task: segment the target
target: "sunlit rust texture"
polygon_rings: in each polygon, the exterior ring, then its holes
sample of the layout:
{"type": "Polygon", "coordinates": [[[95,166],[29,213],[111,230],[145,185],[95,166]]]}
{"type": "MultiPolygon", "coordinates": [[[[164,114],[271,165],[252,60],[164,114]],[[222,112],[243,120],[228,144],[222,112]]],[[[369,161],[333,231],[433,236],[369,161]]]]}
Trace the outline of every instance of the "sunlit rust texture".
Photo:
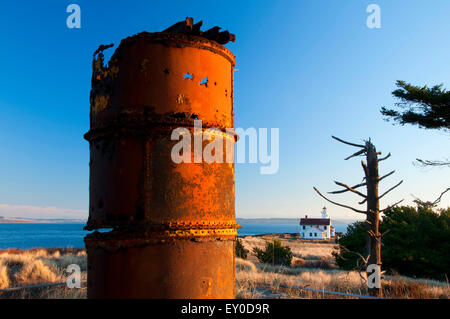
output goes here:
{"type": "Polygon", "coordinates": [[[106,66],[103,51],[111,46],[102,46],[94,53],[91,96],[90,131],[84,136],[90,142],[90,191],[89,218],[85,230],[96,230],[85,238],[88,255],[88,298],[235,298],[234,269],[234,248],[236,236],[234,178],[234,163],[175,163],[171,158],[171,149],[179,141],[171,139],[172,129],[185,126],[194,135],[194,120],[202,120],[203,132],[210,127],[221,129],[224,137],[235,142],[235,135],[225,132],[226,128],[234,128],[233,84],[234,55],[221,44],[234,40],[234,35],[213,28],[204,32],[199,31],[202,22],[195,24],[189,18],[162,32],[150,33],[144,32],[122,40],[106,66]],[[113,229],[99,232],[103,228],[113,229]]]}

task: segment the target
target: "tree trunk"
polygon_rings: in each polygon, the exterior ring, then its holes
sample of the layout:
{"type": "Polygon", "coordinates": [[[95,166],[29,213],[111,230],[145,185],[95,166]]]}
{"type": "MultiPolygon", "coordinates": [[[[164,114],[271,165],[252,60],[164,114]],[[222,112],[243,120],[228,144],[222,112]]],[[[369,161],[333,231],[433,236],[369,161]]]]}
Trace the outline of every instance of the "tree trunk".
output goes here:
{"type": "MultiPolygon", "coordinates": [[[[377,281],[380,282],[381,260],[381,249],[379,227],[379,210],[378,187],[379,181],[377,152],[374,145],[369,140],[366,145],[367,147],[367,168],[365,168],[367,187],[367,206],[366,225],[368,230],[367,233],[367,251],[369,255],[368,261],[368,265],[377,264],[379,268],[377,281]]],[[[382,295],[381,285],[378,287],[372,288],[368,288],[369,294],[373,296],[377,296],[381,297],[382,295]]],[[[371,274],[367,273],[368,277],[371,274]]]]}
{"type": "MultiPolygon", "coordinates": [[[[367,235],[366,242],[366,246],[368,257],[366,261],[366,270],[368,281],[367,280],[369,294],[373,296],[382,297],[383,293],[381,287],[381,235],[379,231],[379,218],[380,212],[379,203],[379,199],[401,184],[403,180],[380,196],[379,197],[378,188],[379,182],[386,177],[392,175],[395,171],[389,173],[380,178],[378,170],[378,163],[390,157],[390,153],[386,156],[378,159],[378,154],[375,147],[370,140],[365,142],[365,145],[347,142],[334,136],[331,137],[342,143],[359,148],[359,151],[344,159],[347,160],[365,153],[367,161],[367,165],[363,160],[361,163],[363,167],[365,175],[365,182],[356,185],[352,187],[340,182],[335,181],[335,184],[345,188],[341,190],[330,192],[332,194],[338,194],[350,191],[364,198],[360,204],[367,203],[367,209],[363,210],[335,202],[322,195],[316,187],[312,187],[322,198],[338,206],[353,210],[353,211],[366,215],[366,229],[367,235]],[[366,186],[367,190],[367,194],[360,193],[356,188],[366,186]]],[[[401,203],[403,199],[393,205],[389,206],[381,211],[382,212],[401,203]]]]}

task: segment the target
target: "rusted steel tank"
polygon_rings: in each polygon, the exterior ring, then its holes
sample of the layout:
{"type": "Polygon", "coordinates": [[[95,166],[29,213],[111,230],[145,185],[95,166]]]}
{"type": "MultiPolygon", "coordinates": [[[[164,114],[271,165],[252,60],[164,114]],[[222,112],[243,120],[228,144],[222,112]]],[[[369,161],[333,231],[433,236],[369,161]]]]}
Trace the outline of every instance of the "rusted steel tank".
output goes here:
{"type": "MultiPolygon", "coordinates": [[[[234,126],[233,84],[234,55],[221,44],[235,39],[233,35],[215,30],[203,32],[189,18],[162,32],[150,33],[144,32],[122,40],[106,67],[102,51],[112,45],[100,47],[94,54],[91,97],[90,131],[84,135],[90,144],[90,198],[87,230],[112,229],[106,232],[95,231],[84,238],[88,254],[88,298],[235,298],[234,249],[236,235],[234,180],[234,163],[175,163],[171,157],[172,147],[179,141],[170,139],[174,128],[185,127],[194,135],[194,120],[202,120],[202,132],[211,127],[220,129],[225,140],[235,142],[236,136],[224,130],[234,126]]],[[[194,158],[194,147],[189,157],[194,158]]],[[[234,147],[224,152],[234,152],[234,147]]]]}

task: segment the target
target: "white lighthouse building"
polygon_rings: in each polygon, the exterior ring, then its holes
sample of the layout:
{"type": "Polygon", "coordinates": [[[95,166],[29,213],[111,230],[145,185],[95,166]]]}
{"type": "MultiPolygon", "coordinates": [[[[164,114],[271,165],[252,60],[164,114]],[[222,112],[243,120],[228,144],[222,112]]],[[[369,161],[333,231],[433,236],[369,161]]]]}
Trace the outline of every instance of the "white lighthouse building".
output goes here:
{"type": "Polygon", "coordinates": [[[300,231],[299,231],[301,239],[313,239],[326,240],[334,237],[335,235],[334,227],[331,224],[331,220],[328,215],[326,207],[323,207],[321,214],[323,218],[308,218],[307,214],[305,217],[300,219],[300,231]]]}

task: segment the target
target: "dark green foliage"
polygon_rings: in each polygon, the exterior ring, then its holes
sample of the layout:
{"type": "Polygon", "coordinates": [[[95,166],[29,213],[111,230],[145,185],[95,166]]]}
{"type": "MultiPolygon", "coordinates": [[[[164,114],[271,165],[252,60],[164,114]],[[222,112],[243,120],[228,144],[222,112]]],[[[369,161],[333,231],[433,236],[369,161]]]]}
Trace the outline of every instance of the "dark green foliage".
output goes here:
{"type": "Polygon", "coordinates": [[[346,251],[345,252],[343,248],[339,253],[335,252],[331,253],[334,256],[339,267],[347,270],[351,270],[355,269],[357,264],[357,260],[360,259],[360,264],[362,262],[358,254],[360,254],[366,258],[367,254],[365,247],[366,239],[366,233],[365,222],[356,222],[348,226],[347,231],[338,241],[338,245],[345,247],[346,251]]]}
{"type": "Polygon", "coordinates": [[[400,88],[392,92],[393,96],[401,101],[395,105],[406,110],[402,112],[382,107],[381,113],[388,118],[391,118],[402,125],[407,124],[417,125],[420,127],[428,129],[442,129],[446,130],[450,129],[450,91],[442,89],[442,85],[436,85],[431,88],[426,86],[420,87],[412,85],[403,81],[397,81],[396,85],[400,88]]]}
{"type": "Polygon", "coordinates": [[[247,255],[248,251],[246,250],[242,244],[242,243],[238,238],[236,242],[235,251],[236,257],[244,259],[247,259],[247,255]]]}
{"type": "Polygon", "coordinates": [[[292,258],[292,252],[289,246],[282,246],[281,241],[276,239],[271,242],[267,242],[266,245],[265,250],[255,247],[253,248],[253,252],[260,262],[273,264],[290,266],[292,258]]]}
{"type": "MultiPolygon", "coordinates": [[[[450,207],[438,213],[429,208],[420,206],[417,208],[404,206],[392,208],[384,213],[385,215],[380,223],[380,229],[381,233],[388,231],[382,238],[383,245],[381,250],[383,270],[393,271],[402,275],[433,278],[443,280],[450,274],[450,207]]],[[[362,252],[366,258],[364,224],[359,222],[351,225],[348,231],[340,241],[341,245],[352,251],[362,252]]],[[[357,256],[345,252],[335,255],[338,265],[345,269],[353,269],[356,265],[357,256]]]]}
{"type": "Polygon", "coordinates": [[[392,268],[402,274],[419,276],[432,277],[443,279],[450,273],[450,208],[446,209],[439,214],[430,209],[419,206],[417,209],[412,207],[397,207],[385,212],[385,216],[383,219],[381,231],[390,230],[382,239],[385,244],[382,248],[382,257],[387,269],[392,268]]]}

